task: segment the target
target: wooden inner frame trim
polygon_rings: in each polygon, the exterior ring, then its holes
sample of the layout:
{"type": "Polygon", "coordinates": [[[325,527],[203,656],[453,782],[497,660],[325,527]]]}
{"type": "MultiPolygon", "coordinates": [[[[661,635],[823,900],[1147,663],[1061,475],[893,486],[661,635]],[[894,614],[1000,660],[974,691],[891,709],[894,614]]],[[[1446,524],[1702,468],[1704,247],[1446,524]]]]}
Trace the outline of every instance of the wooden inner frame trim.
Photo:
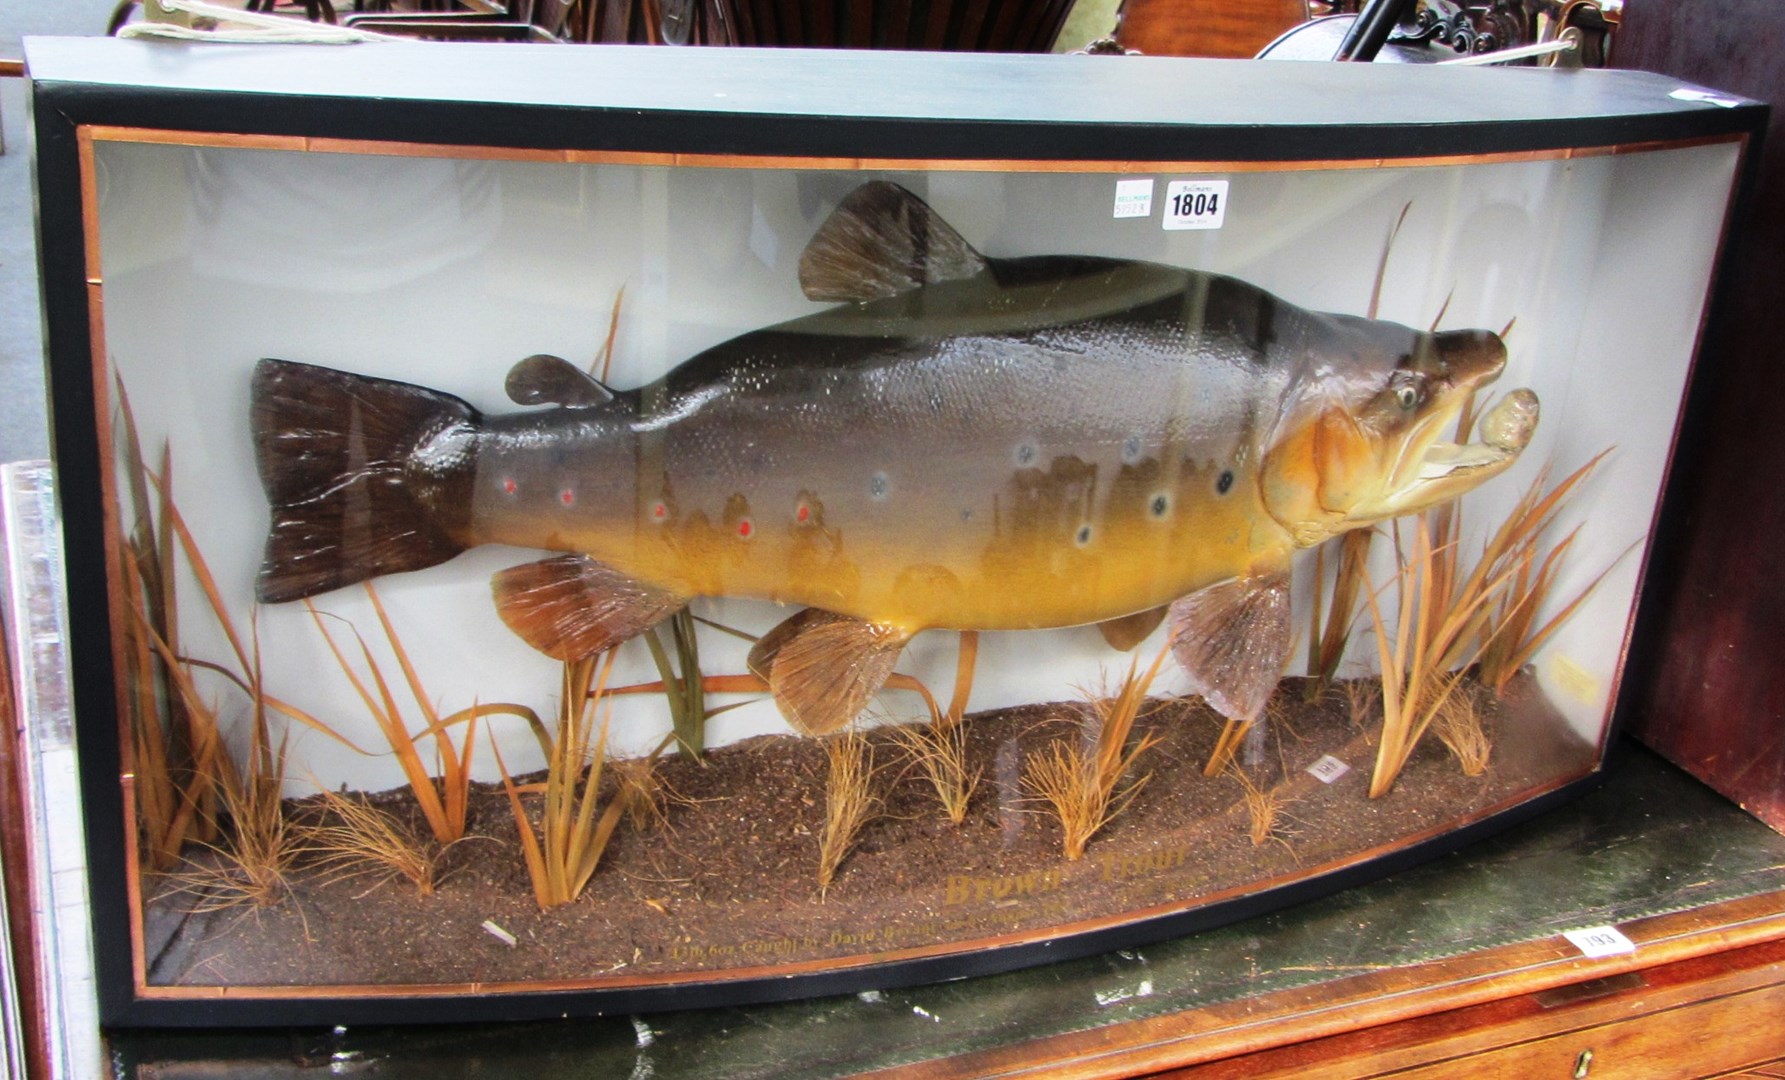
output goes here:
{"type": "Polygon", "coordinates": [[[81,125],[82,138],[98,141],[412,157],[698,168],[768,168],[841,171],[945,171],[970,172],[1154,174],[1166,172],[1207,173],[1291,172],[1439,166],[1573,159],[1746,142],[1746,134],[1729,134],[1671,141],[1653,141],[1528,151],[1418,157],[1272,161],[965,159],[924,159],[680,153],[591,150],[551,150],[275,135],[184,131],[101,125],[81,125]]]}
{"type": "MultiPolygon", "coordinates": [[[[87,275],[96,429],[102,456],[111,456],[113,399],[105,344],[95,145],[102,142],[483,160],[504,160],[655,167],[1126,174],[1250,172],[1302,172],[1389,167],[1435,167],[1601,157],[1732,143],[1746,150],[1746,133],[1576,148],[1413,158],[1258,162],[898,159],[548,150],[190,131],[82,124],[76,129],[87,275]]],[[[1351,867],[1485,819],[1582,779],[1593,770],[1565,775],[1465,818],[1277,879],[1253,882],[1196,898],[1193,902],[1160,906],[1042,928],[961,939],[888,953],[857,954],[776,966],[684,971],[632,977],[502,983],[196,987],[148,985],[142,918],[142,888],[135,822],[134,763],[124,680],[115,676],[115,701],[120,757],[133,979],[136,994],[143,999],[184,1000],[383,997],[425,997],[707,985],[796,974],[817,974],[1036,943],[1190,912],[1247,894],[1296,883],[1351,867]]],[[[122,658],[128,609],[116,572],[121,523],[114,469],[101,469],[113,656],[122,658]]],[[[1618,665],[1628,648],[1628,625],[1618,665]]]]}

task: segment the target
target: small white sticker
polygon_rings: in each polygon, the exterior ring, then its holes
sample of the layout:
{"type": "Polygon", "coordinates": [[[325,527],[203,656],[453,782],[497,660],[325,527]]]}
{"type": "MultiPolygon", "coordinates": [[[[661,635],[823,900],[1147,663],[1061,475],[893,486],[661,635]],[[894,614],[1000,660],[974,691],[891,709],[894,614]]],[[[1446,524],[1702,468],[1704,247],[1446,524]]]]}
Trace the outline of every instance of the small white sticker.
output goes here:
{"type": "Polygon", "coordinates": [[[1116,186],[1113,217],[1117,219],[1150,217],[1151,212],[1151,203],[1154,185],[1154,180],[1150,178],[1117,180],[1116,186]]]}
{"type": "Polygon", "coordinates": [[[1636,945],[1613,926],[1597,926],[1564,932],[1563,936],[1573,944],[1588,958],[1598,958],[1635,952],[1636,945]]]}
{"type": "Polygon", "coordinates": [[[1725,108],[1733,108],[1740,104],[1740,99],[1724,96],[1701,90],[1686,88],[1680,88],[1671,92],[1669,96],[1677,100],[1701,102],[1725,108]]]}
{"type": "Polygon", "coordinates": [[[1166,191],[1163,228],[1167,230],[1208,230],[1222,228],[1227,207],[1229,182],[1224,180],[1212,181],[1175,180],[1168,183],[1166,191]]]}
{"type": "Polygon", "coordinates": [[[1331,784],[1350,771],[1350,767],[1343,761],[1329,754],[1323,756],[1307,768],[1307,772],[1326,784],[1331,784]]]}
{"type": "Polygon", "coordinates": [[[485,920],[481,925],[482,929],[509,947],[513,947],[518,943],[514,935],[492,920],[485,920]]]}

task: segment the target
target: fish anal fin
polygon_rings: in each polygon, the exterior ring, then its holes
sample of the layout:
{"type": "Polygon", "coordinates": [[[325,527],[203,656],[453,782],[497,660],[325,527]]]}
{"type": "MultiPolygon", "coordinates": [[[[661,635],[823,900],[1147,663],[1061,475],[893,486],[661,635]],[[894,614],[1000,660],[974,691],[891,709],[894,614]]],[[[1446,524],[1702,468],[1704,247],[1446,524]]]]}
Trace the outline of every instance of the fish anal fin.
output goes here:
{"type": "Polygon", "coordinates": [[[1105,640],[1113,649],[1124,652],[1132,650],[1154,632],[1164,619],[1170,607],[1162,606],[1103,621],[1097,625],[1105,640]]]}
{"type": "Polygon", "coordinates": [[[806,246],[799,261],[799,280],[807,298],[819,301],[866,301],[892,296],[936,282],[974,277],[986,269],[985,259],[921,199],[897,184],[875,180],[857,188],[845,197],[806,246]]]}
{"type": "Polygon", "coordinates": [[[1193,692],[1201,695],[1216,711],[1231,720],[1246,722],[1258,717],[1288,666],[1291,644],[1291,599],[1287,572],[1220,583],[1180,599],[1171,605],[1173,653],[1190,678],[1193,692]]]}
{"type": "Polygon", "coordinates": [[[492,591],[500,616],[510,629],[538,650],[558,660],[575,660],[592,655],[639,634],[664,619],[686,603],[686,596],[628,577],[584,555],[565,555],[505,569],[492,578],[492,591]]]}
{"type": "Polygon", "coordinates": [[[784,718],[801,733],[815,736],[833,733],[853,721],[888,679],[909,634],[900,629],[810,607],[788,618],[760,639],[749,655],[750,670],[766,681],[784,718]]]}
{"type": "Polygon", "coordinates": [[[520,361],[508,372],[504,387],[511,400],[520,405],[554,404],[566,407],[585,408],[603,404],[613,399],[614,393],[596,378],[562,358],[546,354],[538,354],[520,361]]]}

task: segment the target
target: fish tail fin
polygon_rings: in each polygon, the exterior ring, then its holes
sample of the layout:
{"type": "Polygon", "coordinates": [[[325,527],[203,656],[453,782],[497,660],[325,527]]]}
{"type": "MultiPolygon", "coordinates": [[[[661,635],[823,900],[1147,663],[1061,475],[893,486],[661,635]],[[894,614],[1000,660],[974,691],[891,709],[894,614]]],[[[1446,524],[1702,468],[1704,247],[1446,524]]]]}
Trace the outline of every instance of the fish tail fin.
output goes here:
{"type": "Polygon", "coordinates": [[[258,599],[269,603],[296,600],[380,575],[424,568],[446,561],[467,548],[479,413],[460,398],[409,384],[293,362],[265,359],[257,365],[252,379],[251,424],[259,474],[271,508],[271,522],[257,584],[258,599]]]}

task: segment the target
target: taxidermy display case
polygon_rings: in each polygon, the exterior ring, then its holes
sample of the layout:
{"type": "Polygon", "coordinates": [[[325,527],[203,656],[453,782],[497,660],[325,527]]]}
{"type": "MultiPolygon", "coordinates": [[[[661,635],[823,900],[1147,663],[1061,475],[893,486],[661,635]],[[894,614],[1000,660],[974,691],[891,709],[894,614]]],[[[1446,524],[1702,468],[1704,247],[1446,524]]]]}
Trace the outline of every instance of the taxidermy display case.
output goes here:
{"type": "Polygon", "coordinates": [[[1593,782],[1619,716],[1621,675],[1645,650],[1639,597],[1716,264],[1763,108],[1645,75],[1152,60],[395,44],[293,49],[42,40],[30,43],[58,481],[65,532],[71,660],[103,1008],[112,1024],[233,1024],[520,1017],[773,999],[959,977],[1186,932],[1365,880],[1526,817],[1593,782]]]}

